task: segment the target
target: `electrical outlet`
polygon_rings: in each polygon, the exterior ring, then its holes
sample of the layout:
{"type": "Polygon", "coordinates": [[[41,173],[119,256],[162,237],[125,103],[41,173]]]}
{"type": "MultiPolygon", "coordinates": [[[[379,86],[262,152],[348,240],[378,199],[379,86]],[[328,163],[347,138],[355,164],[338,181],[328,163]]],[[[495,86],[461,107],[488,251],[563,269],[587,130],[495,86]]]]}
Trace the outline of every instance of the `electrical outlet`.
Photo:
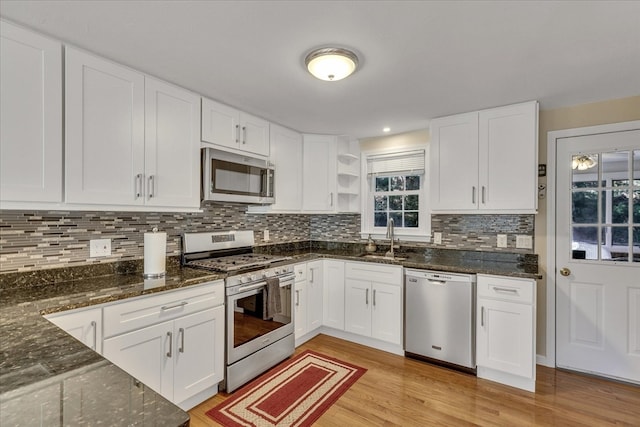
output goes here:
{"type": "Polygon", "coordinates": [[[95,239],[90,241],[90,257],[92,258],[96,257],[111,256],[111,239],[95,239]]]}
{"type": "Polygon", "coordinates": [[[507,235],[505,234],[498,234],[497,237],[497,247],[500,248],[507,248],[508,244],[507,235]]]}
{"type": "Polygon", "coordinates": [[[268,229],[264,229],[263,234],[263,240],[266,241],[270,241],[270,234],[268,229]]]}
{"type": "Polygon", "coordinates": [[[532,236],[524,235],[517,235],[516,238],[516,248],[527,249],[532,249],[533,243],[532,236]]]}
{"type": "Polygon", "coordinates": [[[440,232],[434,232],[433,235],[433,243],[436,244],[442,244],[442,233],[440,232]]]}

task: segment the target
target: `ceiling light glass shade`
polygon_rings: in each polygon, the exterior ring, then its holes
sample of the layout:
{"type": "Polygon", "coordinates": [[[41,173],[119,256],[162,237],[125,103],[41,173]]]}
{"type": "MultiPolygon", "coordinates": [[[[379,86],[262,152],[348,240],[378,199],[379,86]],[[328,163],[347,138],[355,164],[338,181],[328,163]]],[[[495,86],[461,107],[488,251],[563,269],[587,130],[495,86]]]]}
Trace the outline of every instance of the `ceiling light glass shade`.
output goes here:
{"type": "Polygon", "coordinates": [[[354,53],[348,50],[340,48],[321,48],[313,51],[306,56],[305,63],[309,72],[314,76],[319,79],[327,81],[337,81],[349,76],[355,71],[358,65],[358,58],[354,53]]]}
{"type": "Polygon", "coordinates": [[[585,170],[595,167],[597,164],[596,160],[590,156],[584,155],[577,155],[572,157],[572,169],[585,170]]]}

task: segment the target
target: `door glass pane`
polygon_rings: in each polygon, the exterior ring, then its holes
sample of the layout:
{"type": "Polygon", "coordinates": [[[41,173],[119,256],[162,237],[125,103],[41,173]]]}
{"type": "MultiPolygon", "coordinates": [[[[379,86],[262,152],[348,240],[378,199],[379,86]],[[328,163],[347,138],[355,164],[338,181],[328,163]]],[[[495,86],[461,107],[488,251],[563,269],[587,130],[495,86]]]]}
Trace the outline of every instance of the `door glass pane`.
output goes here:
{"type": "Polygon", "coordinates": [[[635,190],[633,193],[633,223],[639,225],[640,225],[640,190],[635,190]]]}
{"type": "Polygon", "coordinates": [[[595,190],[587,190],[585,191],[574,191],[572,194],[572,222],[576,224],[598,224],[598,196],[599,192],[595,190]]]}
{"type": "Polygon", "coordinates": [[[613,178],[615,174],[628,182],[628,167],[629,151],[623,151],[621,152],[602,153],[601,157],[602,163],[602,168],[603,180],[609,177],[613,178]]]}
{"type": "Polygon", "coordinates": [[[598,227],[572,227],[572,258],[575,259],[598,260],[598,227]]]}
{"type": "Polygon", "coordinates": [[[629,227],[603,227],[602,232],[602,236],[601,259],[604,261],[629,261],[629,240],[628,235],[629,231],[629,227]]]}
{"type": "Polygon", "coordinates": [[[638,151],[634,151],[633,164],[633,176],[634,186],[640,186],[640,150],[636,150],[638,151]]]}
{"type": "Polygon", "coordinates": [[[629,217],[629,192],[626,190],[611,190],[612,195],[611,206],[611,223],[616,224],[624,224],[628,223],[629,217]]]}

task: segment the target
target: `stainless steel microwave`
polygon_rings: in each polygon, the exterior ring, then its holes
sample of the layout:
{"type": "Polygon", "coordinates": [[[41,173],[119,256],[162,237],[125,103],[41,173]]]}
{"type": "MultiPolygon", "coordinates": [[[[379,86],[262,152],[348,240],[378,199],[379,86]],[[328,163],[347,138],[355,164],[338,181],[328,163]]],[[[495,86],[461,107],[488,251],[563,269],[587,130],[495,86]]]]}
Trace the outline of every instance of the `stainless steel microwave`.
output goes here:
{"type": "Polygon", "coordinates": [[[274,168],[270,167],[267,160],[223,151],[210,148],[202,148],[202,200],[226,202],[235,202],[251,204],[274,204],[274,168]]]}

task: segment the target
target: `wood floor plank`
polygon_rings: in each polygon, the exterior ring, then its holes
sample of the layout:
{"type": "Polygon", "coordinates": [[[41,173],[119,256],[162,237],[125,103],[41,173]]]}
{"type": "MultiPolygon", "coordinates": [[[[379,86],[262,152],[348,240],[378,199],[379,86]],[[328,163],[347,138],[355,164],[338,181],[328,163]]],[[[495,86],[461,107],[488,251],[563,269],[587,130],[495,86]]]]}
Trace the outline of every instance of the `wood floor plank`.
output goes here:
{"type": "MultiPolygon", "coordinates": [[[[296,354],[310,349],[369,369],[314,425],[320,427],[425,426],[640,426],[640,387],[555,369],[538,366],[536,394],[516,389],[445,368],[377,350],[324,335],[319,335],[296,349],[296,354]]],[[[206,415],[207,411],[223,401],[230,395],[220,393],[189,411],[193,427],[220,426],[206,415]]]]}

